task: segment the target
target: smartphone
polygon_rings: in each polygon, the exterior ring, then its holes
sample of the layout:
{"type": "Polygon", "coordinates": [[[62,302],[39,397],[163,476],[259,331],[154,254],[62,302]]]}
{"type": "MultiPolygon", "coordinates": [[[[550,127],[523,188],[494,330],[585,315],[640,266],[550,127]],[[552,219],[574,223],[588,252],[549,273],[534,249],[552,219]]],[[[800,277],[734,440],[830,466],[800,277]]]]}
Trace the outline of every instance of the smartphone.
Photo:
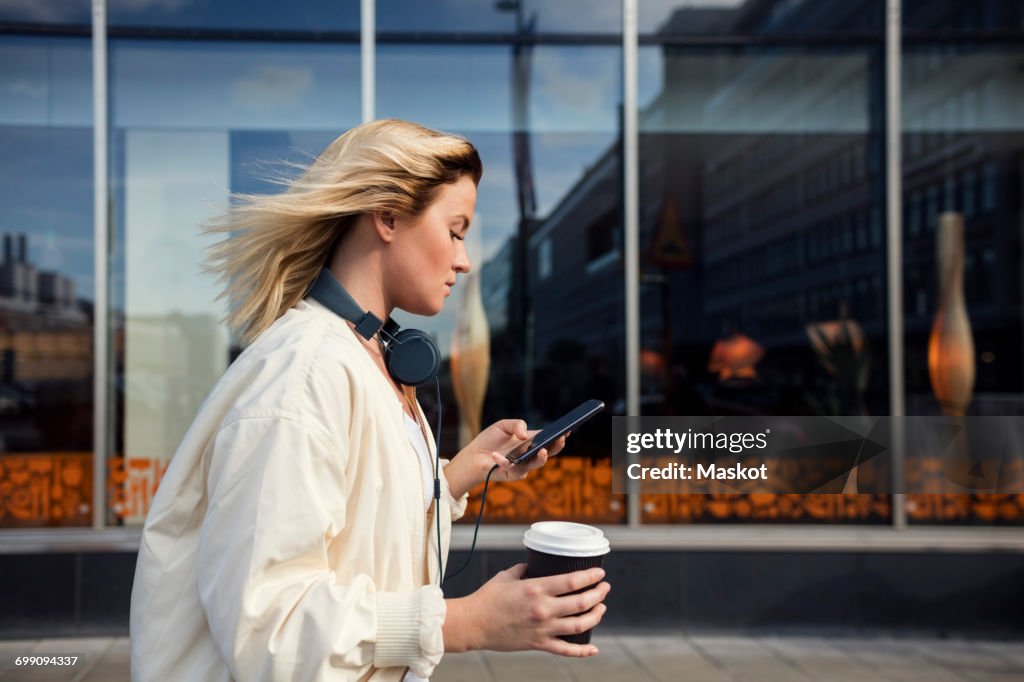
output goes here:
{"type": "Polygon", "coordinates": [[[603,410],[605,405],[601,400],[588,400],[573,410],[557,420],[535,435],[529,447],[524,453],[517,455],[514,451],[505,456],[514,464],[519,464],[528,460],[534,456],[542,449],[550,444],[568,431],[575,429],[603,410]]]}

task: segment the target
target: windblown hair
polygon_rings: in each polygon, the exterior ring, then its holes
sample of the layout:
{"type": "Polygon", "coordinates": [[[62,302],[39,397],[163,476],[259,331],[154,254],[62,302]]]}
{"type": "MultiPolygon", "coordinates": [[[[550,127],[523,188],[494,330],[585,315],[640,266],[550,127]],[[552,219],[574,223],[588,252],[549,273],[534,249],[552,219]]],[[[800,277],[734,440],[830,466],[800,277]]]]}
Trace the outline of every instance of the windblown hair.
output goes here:
{"type": "Polygon", "coordinates": [[[228,236],[208,249],[203,271],[216,277],[225,287],[218,299],[227,298],[229,311],[223,320],[241,333],[243,343],[249,343],[304,297],[322,267],[328,264],[336,243],[362,213],[389,212],[402,217],[418,218],[433,201],[442,187],[468,175],[478,185],[483,170],[477,149],[466,139],[400,120],[380,120],[359,125],[336,138],[282,193],[273,195],[234,195],[230,211],[206,224],[203,234],[228,236]]]}

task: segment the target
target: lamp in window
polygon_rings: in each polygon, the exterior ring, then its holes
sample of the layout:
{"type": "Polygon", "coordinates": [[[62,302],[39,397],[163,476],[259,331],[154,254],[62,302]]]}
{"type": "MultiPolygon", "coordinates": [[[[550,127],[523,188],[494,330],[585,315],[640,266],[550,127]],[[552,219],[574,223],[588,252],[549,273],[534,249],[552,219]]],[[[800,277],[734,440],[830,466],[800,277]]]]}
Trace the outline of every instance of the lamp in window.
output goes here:
{"type": "Polygon", "coordinates": [[[763,357],[765,352],[762,346],[744,334],[734,334],[727,338],[716,341],[712,349],[709,360],[708,371],[717,374],[719,382],[725,382],[731,379],[757,379],[756,365],[763,357]]]}
{"type": "Polygon", "coordinates": [[[963,284],[964,252],[963,216],[955,212],[944,212],[939,216],[936,259],[939,293],[938,305],[928,344],[928,365],[931,387],[944,413],[950,416],[965,416],[971,399],[975,376],[975,362],[973,338],[965,303],[963,284]]]}

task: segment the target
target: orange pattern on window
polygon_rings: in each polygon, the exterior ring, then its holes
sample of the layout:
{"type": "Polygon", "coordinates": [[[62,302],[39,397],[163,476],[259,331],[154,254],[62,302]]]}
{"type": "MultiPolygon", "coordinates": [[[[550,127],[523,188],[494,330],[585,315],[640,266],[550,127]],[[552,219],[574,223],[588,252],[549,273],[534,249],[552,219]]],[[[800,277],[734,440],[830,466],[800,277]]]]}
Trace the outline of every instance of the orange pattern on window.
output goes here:
{"type": "Polygon", "coordinates": [[[91,526],[93,476],[92,471],[92,454],[87,452],[57,453],[39,454],[0,454],[0,527],[12,528],[46,526],[91,526]]]}
{"type": "MultiPolygon", "coordinates": [[[[651,524],[696,523],[887,523],[891,515],[890,497],[879,495],[712,494],[708,495],[645,495],[641,497],[642,522],[651,524]]],[[[611,462],[569,456],[556,458],[521,482],[491,481],[485,523],[520,524],[556,519],[623,524],[626,519],[626,496],[611,494],[611,462]]],[[[6,528],[91,526],[92,494],[92,454],[87,452],[59,452],[51,453],[7,453],[0,455],[0,527],[6,528]]],[[[906,496],[908,518],[915,524],[1024,525],[1024,494],[912,494],[906,496]]],[[[111,516],[116,519],[143,516],[148,510],[167,464],[157,459],[115,457],[108,460],[107,501],[111,516]]],[[[460,523],[475,523],[482,485],[471,491],[469,508],[460,523]]]]}

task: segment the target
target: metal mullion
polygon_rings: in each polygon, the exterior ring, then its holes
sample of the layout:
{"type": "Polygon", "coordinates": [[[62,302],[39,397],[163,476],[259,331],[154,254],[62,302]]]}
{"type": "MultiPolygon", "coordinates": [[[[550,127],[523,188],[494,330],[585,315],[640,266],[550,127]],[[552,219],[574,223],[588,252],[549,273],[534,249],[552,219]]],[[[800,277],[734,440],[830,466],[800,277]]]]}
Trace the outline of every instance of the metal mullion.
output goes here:
{"type": "Polygon", "coordinates": [[[361,92],[362,122],[372,121],[375,117],[375,48],[376,44],[375,23],[375,0],[361,0],[361,31],[360,36],[361,58],[361,92]]]}
{"type": "MultiPolygon", "coordinates": [[[[623,135],[624,259],[626,406],[627,415],[640,416],[639,336],[640,332],[639,313],[639,285],[638,152],[637,72],[638,68],[637,0],[623,0],[622,10],[623,14],[623,135]]],[[[627,481],[627,525],[638,526],[641,522],[640,498],[636,481],[627,481]]],[[[628,455],[631,464],[639,456],[628,455]]]]}
{"type": "Polygon", "coordinates": [[[109,155],[107,81],[106,0],[92,0],[93,111],[94,197],[94,317],[93,341],[94,365],[93,390],[93,497],[92,528],[103,528],[105,524],[106,496],[106,461],[109,445],[109,363],[109,299],[108,294],[109,258],[108,161],[109,155]]]}
{"type": "Polygon", "coordinates": [[[902,221],[901,88],[901,0],[886,0],[886,143],[887,209],[888,339],[888,349],[890,372],[890,413],[893,417],[893,456],[891,504],[893,527],[905,528],[907,524],[903,487],[904,471],[904,435],[901,417],[905,416],[904,340],[903,320],[902,221]]]}

